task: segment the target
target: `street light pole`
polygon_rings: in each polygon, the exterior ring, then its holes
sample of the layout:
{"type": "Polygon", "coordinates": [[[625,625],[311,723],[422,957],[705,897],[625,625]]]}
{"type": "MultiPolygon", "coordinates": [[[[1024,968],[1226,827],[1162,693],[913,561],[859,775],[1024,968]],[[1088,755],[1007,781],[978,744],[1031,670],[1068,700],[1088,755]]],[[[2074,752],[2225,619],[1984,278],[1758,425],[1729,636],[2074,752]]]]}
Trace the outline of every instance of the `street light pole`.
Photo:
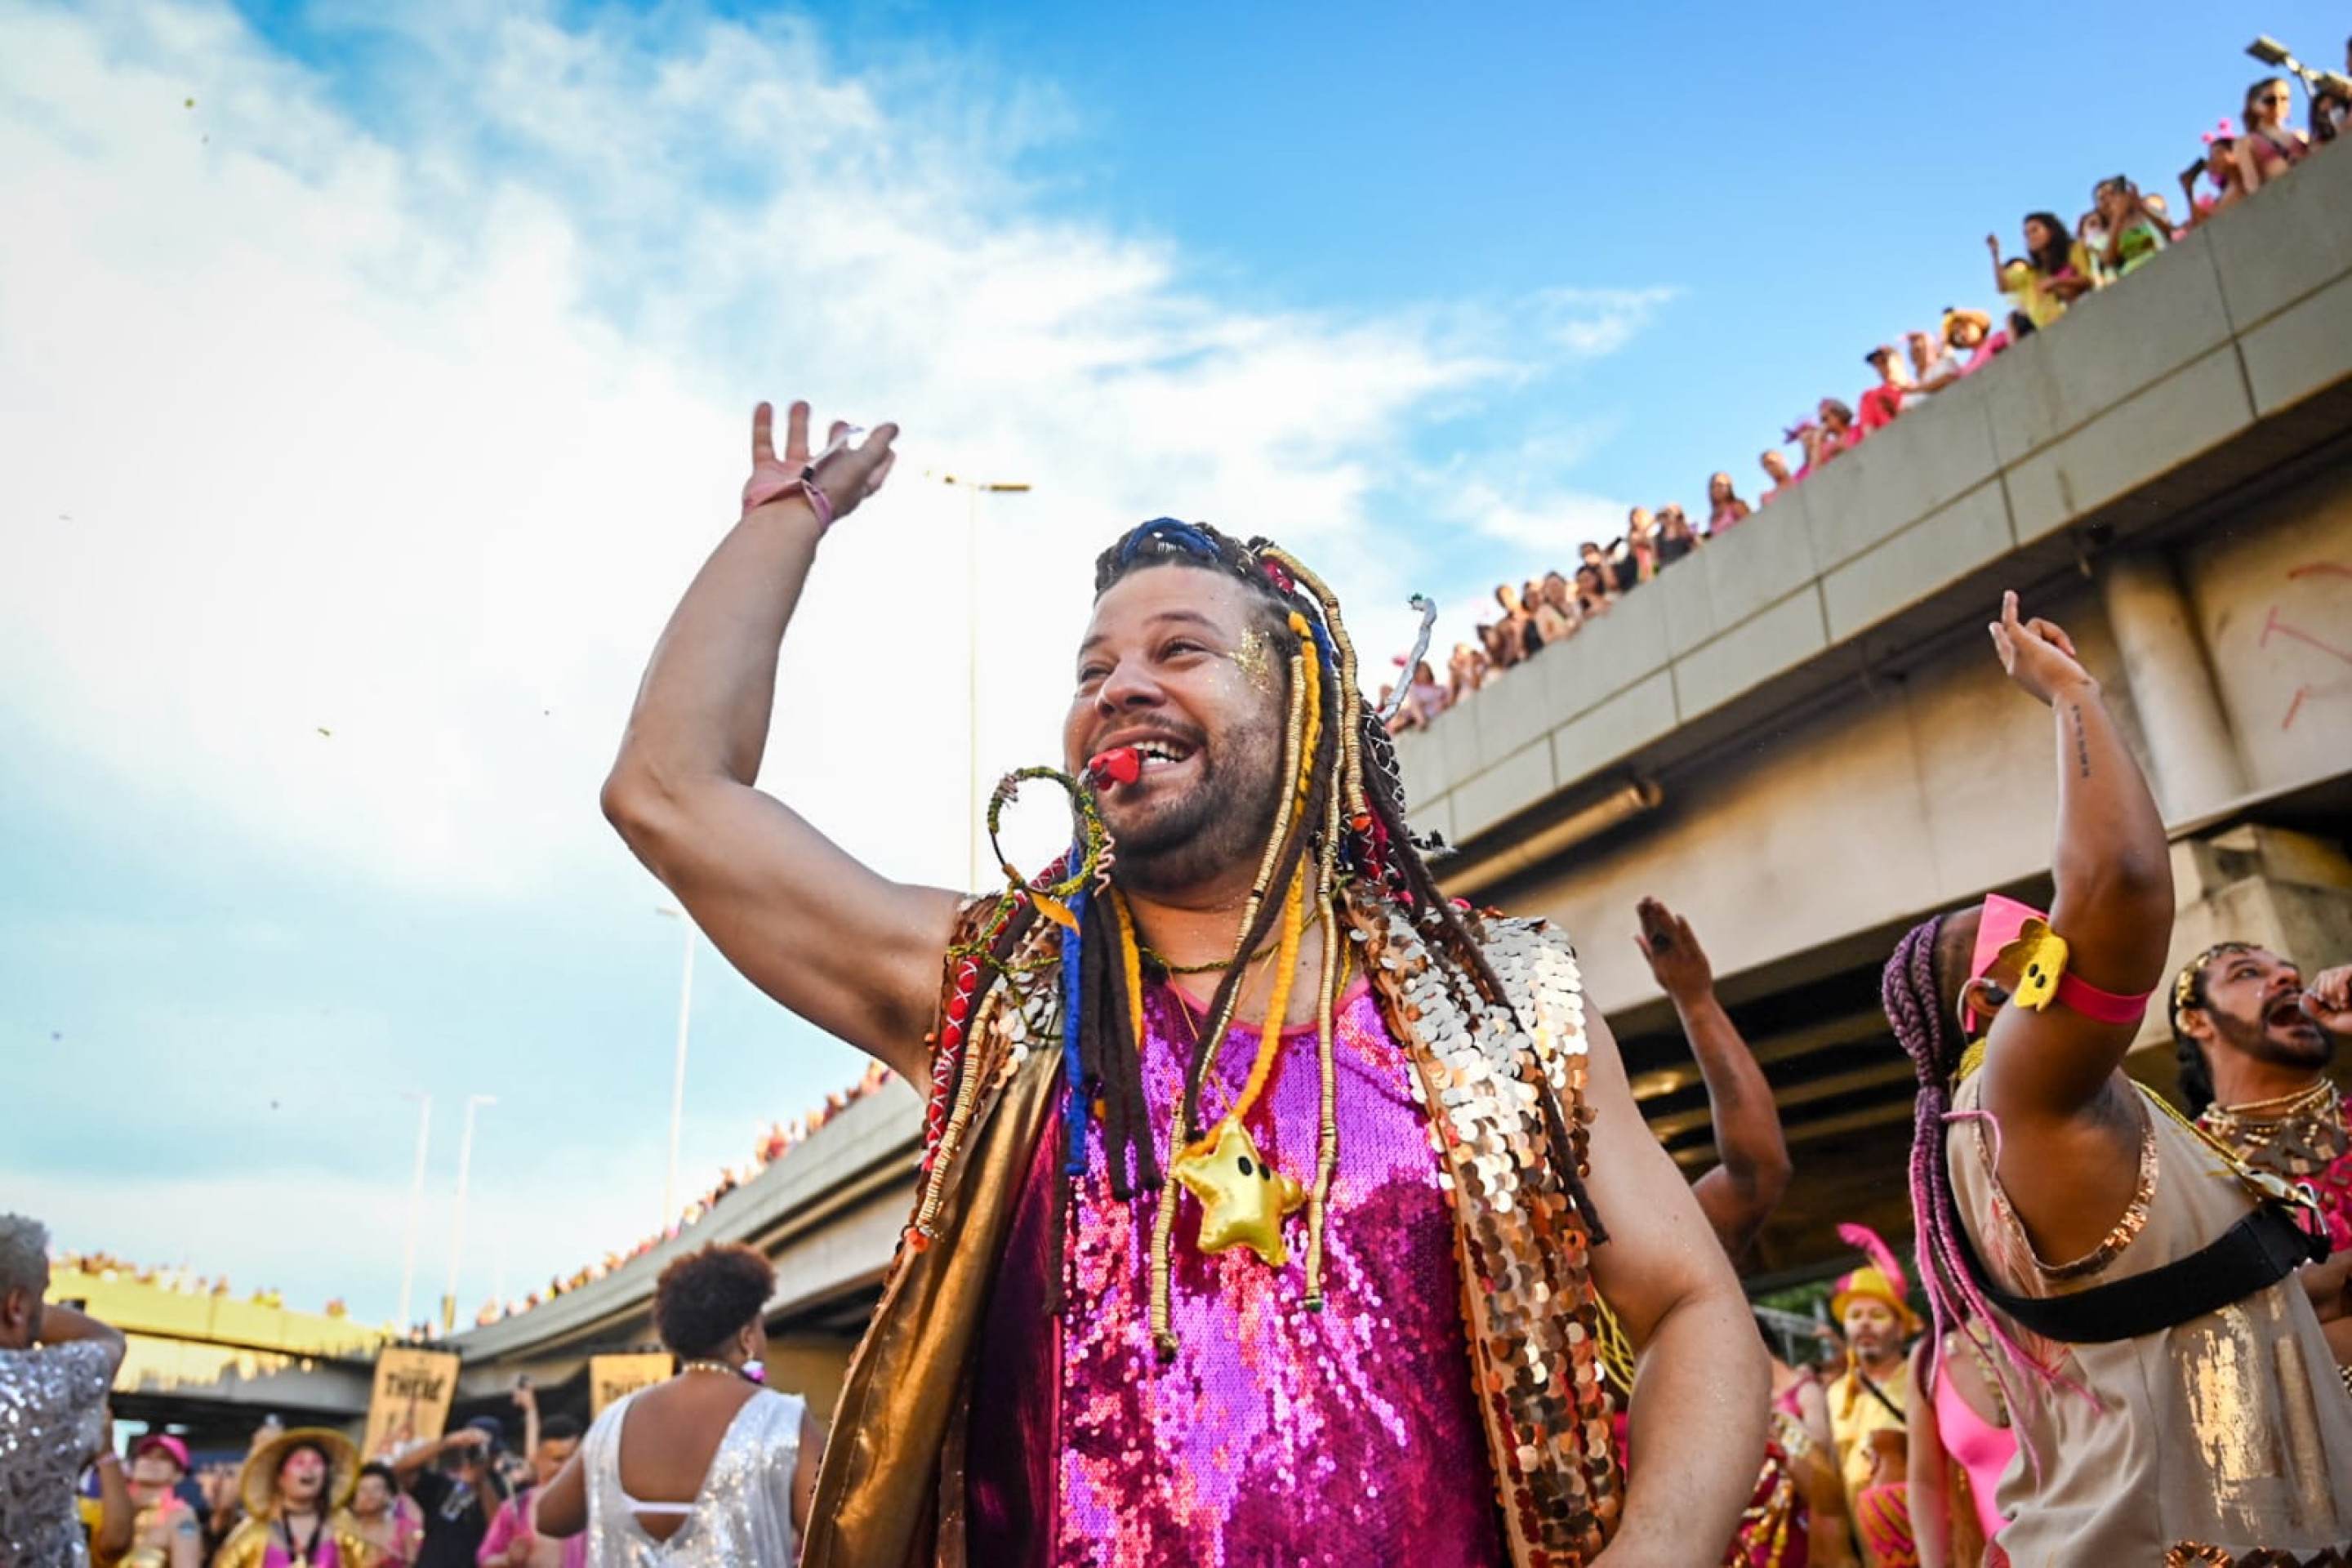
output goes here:
{"type": "Polygon", "coordinates": [[[445,1335],[454,1329],[461,1265],[471,1154],[478,1109],[497,1103],[495,1096],[471,1095],[467,1100],[451,1237],[448,1289],[443,1299],[442,1321],[445,1335]]]}
{"type": "Polygon", "coordinates": [[[403,1097],[418,1102],[420,1107],[411,1193],[406,1221],[397,1327],[402,1334],[407,1333],[415,1321],[412,1317],[413,1289],[421,1220],[429,1141],[432,1100],[430,1093],[412,1091],[403,1097]]]}
{"type": "Polygon", "coordinates": [[[941,476],[943,483],[964,489],[968,499],[966,542],[967,586],[966,604],[968,709],[968,890],[977,890],[983,886],[981,854],[982,816],[979,726],[979,556],[980,498],[985,494],[1027,493],[1032,488],[1027,481],[976,481],[950,474],[941,476]]]}
{"type": "Polygon", "coordinates": [[[662,906],[656,912],[682,921],[685,936],[674,1058],[673,1086],[668,1131],[667,1162],[659,1234],[666,1234],[677,1216],[676,1203],[681,1138],[683,1100],[688,1049],[694,958],[698,931],[692,921],[677,909],[662,906]]]}

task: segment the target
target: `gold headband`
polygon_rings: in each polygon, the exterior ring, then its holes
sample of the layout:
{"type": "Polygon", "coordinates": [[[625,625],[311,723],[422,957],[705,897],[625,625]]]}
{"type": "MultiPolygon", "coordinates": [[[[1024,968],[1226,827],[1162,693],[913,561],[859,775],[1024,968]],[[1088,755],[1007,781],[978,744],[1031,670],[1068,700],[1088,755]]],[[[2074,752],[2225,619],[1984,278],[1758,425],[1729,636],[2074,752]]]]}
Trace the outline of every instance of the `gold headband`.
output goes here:
{"type": "Polygon", "coordinates": [[[2252,951],[2252,943],[2231,940],[2212,943],[2194,956],[2177,974],[2172,989],[2172,1012],[2176,1019],[2179,1011],[2199,1005],[2195,996],[2195,987],[2206,966],[2215,959],[2227,952],[2252,951]]]}

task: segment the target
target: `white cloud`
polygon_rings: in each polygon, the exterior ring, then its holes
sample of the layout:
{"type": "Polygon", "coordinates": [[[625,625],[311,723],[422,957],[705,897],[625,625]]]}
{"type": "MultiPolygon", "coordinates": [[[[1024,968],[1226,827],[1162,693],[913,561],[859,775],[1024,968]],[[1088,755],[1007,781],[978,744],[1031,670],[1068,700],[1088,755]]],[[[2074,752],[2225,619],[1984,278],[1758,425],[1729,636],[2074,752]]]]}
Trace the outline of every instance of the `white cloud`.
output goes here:
{"type": "Polygon", "coordinates": [[[1598,289],[1558,288],[1540,291],[1529,304],[1528,312],[1537,331],[1570,354],[1581,358],[1600,358],[1622,350],[1648,325],[1658,310],[1680,296],[1678,288],[1658,286],[1637,289],[1598,289]]]}
{"type": "MultiPolygon", "coordinates": [[[[404,65],[364,129],[318,80],[210,6],[144,5],[0,13],[0,201],[26,215],[0,261],[0,442],[12,455],[0,490],[15,568],[0,584],[5,698],[52,739],[310,856],[408,885],[514,894],[565,868],[616,863],[592,802],[639,662],[672,598],[726,522],[750,400],[794,394],[908,429],[897,489],[830,543],[788,648],[771,782],[895,871],[951,877],[961,858],[961,500],[921,478],[926,468],[1031,479],[1034,494],[990,503],[982,583],[989,771],[1048,750],[1091,551],[1125,522],[1167,510],[1275,532],[1328,561],[1378,645],[1407,635],[1398,553],[1375,548],[1366,500],[1427,400],[1527,373],[1457,324],[1227,311],[1187,291],[1168,247],[1028,214],[1008,161],[1053,114],[1050,93],[1016,87],[1003,110],[898,100],[838,71],[809,26],[746,30],[672,12],[569,30],[538,16],[398,12],[404,65]],[[941,766],[895,763],[912,735],[941,766]]],[[[1574,353],[1606,353],[1658,301],[1655,290],[1547,296],[1535,313],[1574,353]]]]}
{"type": "MultiPolygon", "coordinates": [[[[155,841],[175,833],[272,844],[290,861],[374,888],[500,901],[609,896],[616,921],[644,921],[643,882],[595,813],[594,796],[646,654],[677,595],[732,517],[751,401],[793,397],[907,429],[893,489],[827,542],[786,648],[766,783],[887,874],[956,881],[965,868],[965,500],[926,471],[1032,481],[1034,492],[984,502],[979,583],[985,772],[1051,755],[1094,551],[1132,521],[1167,511],[1279,536],[1321,565],[1349,603],[1370,675],[1412,636],[1414,574],[1454,569],[1446,549],[1379,515],[1400,487],[1429,515],[1523,543],[1553,511],[1566,455],[1469,488],[1412,467],[1412,437],[1560,361],[1612,353],[1665,300],[1661,290],[1562,291],[1512,307],[1441,302],[1384,316],[1225,308],[1196,288],[1174,246],[1044,213],[1017,172],[1071,123],[1049,83],[975,81],[950,58],[912,57],[853,76],[808,22],[718,23],[688,5],[571,23],[509,7],[394,7],[365,19],[366,59],[326,76],[276,51],[225,4],[0,4],[0,715],[16,736],[69,758],[87,799],[128,785],[155,841]]],[[[123,1182],[43,1200],[58,1218],[266,1213],[271,1181],[231,1177],[142,1199],[123,1182]]],[[[370,1187],[320,1202],[366,1206],[367,1225],[310,1238],[351,1263],[377,1256],[402,1194],[370,1187]]],[[[597,1251],[617,1238],[586,1175],[562,1208],[597,1251]]]]}

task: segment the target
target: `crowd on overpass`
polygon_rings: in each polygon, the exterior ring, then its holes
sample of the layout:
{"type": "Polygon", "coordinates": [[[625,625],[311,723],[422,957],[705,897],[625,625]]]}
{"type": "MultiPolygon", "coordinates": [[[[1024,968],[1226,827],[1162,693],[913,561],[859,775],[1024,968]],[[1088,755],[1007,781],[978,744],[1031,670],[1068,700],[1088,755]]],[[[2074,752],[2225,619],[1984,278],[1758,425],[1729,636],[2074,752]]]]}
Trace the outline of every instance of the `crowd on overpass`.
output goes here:
{"type": "MultiPolygon", "coordinates": [[[[475,1316],[475,1325],[483,1326],[527,1311],[606,1278],[668,1241],[688,1233],[715,1212],[722,1202],[851,1106],[889,1083],[893,1075],[878,1064],[871,1064],[858,1079],[844,1089],[830,1091],[824,1102],[799,1117],[772,1122],[758,1134],[751,1157],[741,1166],[727,1168],[709,1190],[683,1206],[675,1223],[659,1233],[644,1237],[625,1249],[614,1249],[567,1275],[552,1277],[544,1289],[531,1291],[518,1300],[486,1300],[475,1316]]],[[[434,1325],[425,1323],[414,1326],[409,1337],[419,1342],[435,1337],[434,1325]]]]}
{"type": "MultiPolygon", "coordinates": [[[[2098,179],[2072,225],[2055,211],[2036,211],[2022,218],[2018,253],[2007,257],[2000,236],[1987,235],[1994,310],[1947,306],[1935,321],[1866,349],[1872,382],[1855,396],[1824,395],[1759,455],[1762,486],[1751,504],[1727,470],[1710,475],[1706,503],[1696,518],[1675,502],[1630,508],[1622,533],[1606,542],[1580,542],[1573,566],[1495,587],[1492,617],[1476,622],[1473,639],[1456,642],[1442,673],[1425,659],[1396,658],[1402,692],[1390,725],[1396,731],[1425,726],[1444,710],[1551,646],[1566,641],[1658,574],[1763,509],[1899,417],[1916,413],[2028,336],[2060,326],[2070,305],[2088,294],[2121,284],[2191,231],[2289,175],[2305,158],[2346,137],[2349,81],[2341,74],[2306,72],[2304,128],[2295,127],[2294,79],[2268,76],[2248,87],[2236,119],[2223,116],[2179,180],[2183,207],[2176,214],[2165,194],[2119,174],[2098,179]]],[[[2346,71],[2352,74],[2352,41],[2347,41],[2346,71]]]]}

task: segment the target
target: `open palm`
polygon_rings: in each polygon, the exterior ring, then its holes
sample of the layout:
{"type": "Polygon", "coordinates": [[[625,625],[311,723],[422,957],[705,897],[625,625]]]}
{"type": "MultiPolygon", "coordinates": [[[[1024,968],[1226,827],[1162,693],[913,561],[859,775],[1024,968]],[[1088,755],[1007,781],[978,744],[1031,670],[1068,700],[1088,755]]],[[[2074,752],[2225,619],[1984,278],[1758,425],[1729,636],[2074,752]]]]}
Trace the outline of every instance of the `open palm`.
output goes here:
{"type": "Polygon", "coordinates": [[[898,431],[896,424],[881,424],[856,444],[846,440],[853,427],[838,420],[830,426],[826,447],[813,455],[809,447],[810,405],[803,400],[789,405],[784,451],[778,456],[772,439],[772,405],[762,401],[752,412],[751,472],[743,489],[744,512],[784,497],[804,481],[821,490],[835,522],[847,515],[882,486],[896,458],[891,447],[898,431]]]}

